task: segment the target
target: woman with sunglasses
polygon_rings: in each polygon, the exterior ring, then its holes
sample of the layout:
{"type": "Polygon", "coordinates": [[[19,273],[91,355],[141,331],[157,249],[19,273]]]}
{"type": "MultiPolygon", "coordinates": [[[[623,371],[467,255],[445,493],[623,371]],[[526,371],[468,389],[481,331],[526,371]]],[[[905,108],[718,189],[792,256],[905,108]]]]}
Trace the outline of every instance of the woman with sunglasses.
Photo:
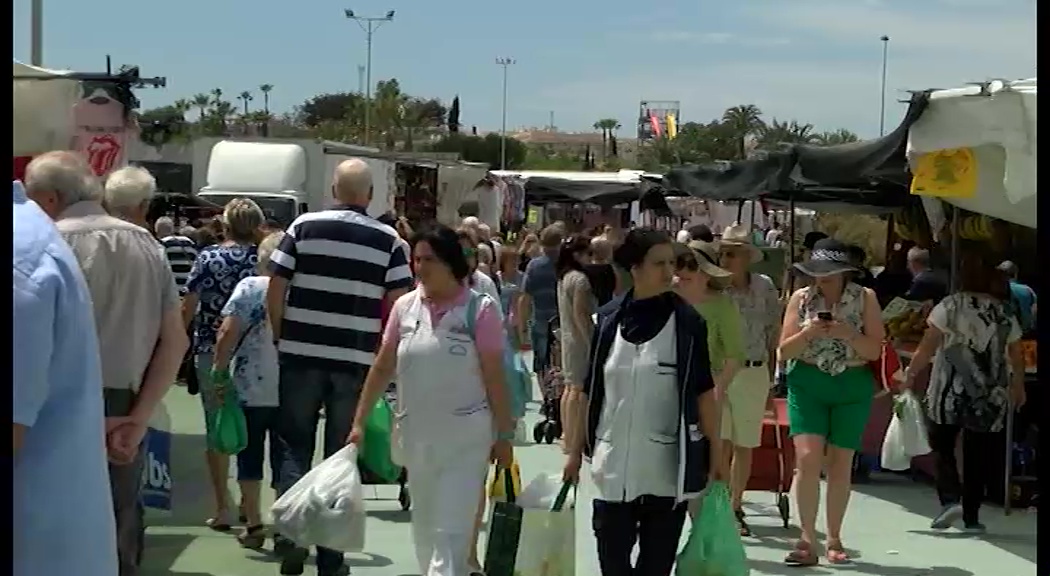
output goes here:
{"type": "Polygon", "coordinates": [[[494,281],[486,274],[479,269],[478,252],[478,244],[473,233],[467,229],[460,228],[456,233],[467,261],[470,273],[466,280],[468,286],[481,293],[492,297],[495,302],[501,302],[500,294],[494,281]]]}
{"type": "MultiPolygon", "coordinates": [[[[594,326],[592,318],[596,305],[592,287],[584,268],[591,260],[590,239],[580,235],[572,235],[562,243],[555,266],[557,278],[557,296],[559,320],[559,337],[562,373],[565,383],[565,392],[562,396],[560,413],[564,416],[568,415],[574,393],[581,386],[588,367],[588,357],[594,326]]],[[[571,432],[575,428],[563,420],[563,431],[571,432]]],[[[566,437],[566,445],[571,445],[571,439],[566,437]]]]}

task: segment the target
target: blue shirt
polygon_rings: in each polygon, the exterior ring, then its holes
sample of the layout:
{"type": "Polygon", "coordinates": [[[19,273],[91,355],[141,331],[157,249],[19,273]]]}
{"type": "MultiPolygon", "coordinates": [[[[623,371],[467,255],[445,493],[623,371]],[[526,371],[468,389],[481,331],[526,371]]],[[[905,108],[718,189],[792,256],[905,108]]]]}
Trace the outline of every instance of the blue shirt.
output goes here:
{"type": "Polygon", "coordinates": [[[278,356],[269,322],[266,319],[266,295],[270,278],[262,276],[254,276],[240,280],[222,311],[222,315],[237,318],[241,331],[237,336],[239,344],[231,364],[232,379],[241,401],[247,407],[277,407],[279,403],[279,371],[278,356]]]}
{"type": "Polygon", "coordinates": [[[185,286],[186,292],[198,294],[199,304],[195,319],[196,324],[194,349],[196,354],[212,354],[222,310],[240,280],[256,273],[257,253],[255,245],[212,245],[200,251],[187,279],[185,286]]]}
{"type": "Polygon", "coordinates": [[[1033,306],[1036,304],[1036,296],[1033,290],[1028,286],[1015,281],[1011,281],[1010,286],[1013,303],[1017,313],[1022,332],[1027,332],[1034,328],[1034,321],[1032,311],[1033,306]]]}
{"type": "Polygon", "coordinates": [[[51,219],[34,203],[28,200],[17,182],[13,194],[13,423],[27,427],[22,444],[13,461],[13,572],[15,576],[74,574],[81,576],[113,576],[118,572],[114,518],[105,448],[101,368],[91,298],[75,256],[60,236],[51,219]]]}
{"type": "Polygon", "coordinates": [[[557,297],[557,278],[554,261],[545,254],[529,261],[527,265],[522,283],[522,291],[530,296],[532,300],[532,314],[533,330],[539,330],[546,331],[548,322],[558,314],[557,297]]]}

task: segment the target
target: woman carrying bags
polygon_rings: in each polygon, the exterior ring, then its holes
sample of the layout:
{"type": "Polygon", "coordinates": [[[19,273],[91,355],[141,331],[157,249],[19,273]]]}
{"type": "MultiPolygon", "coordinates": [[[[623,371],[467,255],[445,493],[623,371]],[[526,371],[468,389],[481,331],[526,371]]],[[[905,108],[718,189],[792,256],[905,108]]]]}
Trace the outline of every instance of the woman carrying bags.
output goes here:
{"type": "Polygon", "coordinates": [[[512,465],[514,427],[504,383],[502,350],[504,339],[498,301],[469,289],[465,284],[471,272],[456,232],[444,226],[416,234],[411,240],[412,260],[420,283],[415,290],[401,297],[394,305],[377,358],[366,379],[349,440],[360,445],[368,413],[393,378],[398,384],[403,452],[413,498],[412,528],[418,562],[423,576],[467,576],[470,572],[468,554],[475,512],[490,460],[494,458],[501,467],[512,465]],[[468,318],[469,310],[475,310],[473,318],[468,318]]]}
{"type": "Polygon", "coordinates": [[[790,298],[784,316],[779,348],[780,359],[787,363],[788,408],[791,433],[796,453],[796,497],[802,535],[784,561],[790,565],[809,566],[818,564],[816,523],[822,469],[826,470],[827,482],[826,508],[827,520],[826,558],[830,563],[838,564],[850,561],[841,539],[841,529],[850,495],[853,454],[860,448],[875,389],[874,377],[867,363],[879,359],[885,334],[879,306],[874,292],[851,281],[850,275],[856,272],[846,245],[831,237],[816,242],[806,261],[795,265],[797,270],[813,279],[813,285],[797,290],[790,298]]]}
{"type": "Polygon", "coordinates": [[[718,437],[718,412],[707,346],[707,328],[701,316],[670,288],[676,263],[673,245],[666,233],[646,228],[631,230],[613,256],[619,266],[631,273],[633,289],[599,309],[588,370],[582,388],[574,395],[572,424],[579,428],[567,437],[573,438],[564,472],[565,481],[577,482],[584,453],[591,457],[591,475],[598,493],[593,505],[593,522],[602,576],[669,576],[673,567],[686,512],[686,502],[697,497],[710,479],[720,479],[714,468],[720,460],[718,437]],[[640,546],[636,562],[632,568],[632,551],[636,543],[640,546]]]}

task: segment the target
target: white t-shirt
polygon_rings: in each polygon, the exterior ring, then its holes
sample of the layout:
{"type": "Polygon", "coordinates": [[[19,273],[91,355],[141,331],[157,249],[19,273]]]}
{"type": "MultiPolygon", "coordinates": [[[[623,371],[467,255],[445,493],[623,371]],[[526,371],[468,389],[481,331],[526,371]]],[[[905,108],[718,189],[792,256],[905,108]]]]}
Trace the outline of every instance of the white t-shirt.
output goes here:
{"type": "Polygon", "coordinates": [[[472,277],[473,284],[472,288],[477,291],[492,297],[495,302],[500,302],[500,296],[494,281],[489,276],[482,272],[476,270],[472,277]]]}

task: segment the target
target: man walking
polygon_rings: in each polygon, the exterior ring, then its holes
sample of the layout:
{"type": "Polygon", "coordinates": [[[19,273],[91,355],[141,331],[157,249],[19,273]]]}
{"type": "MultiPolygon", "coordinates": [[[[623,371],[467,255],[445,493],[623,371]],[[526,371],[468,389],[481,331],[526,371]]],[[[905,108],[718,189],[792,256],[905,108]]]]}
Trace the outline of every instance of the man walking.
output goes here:
{"type": "MultiPolygon", "coordinates": [[[[144,535],[141,498],[141,475],[144,452],[141,447],[149,421],[175,377],[189,342],[182,323],[179,298],[171,271],[153,236],[146,229],[107,214],[100,201],[100,186],[81,157],[69,152],[51,152],[33,159],[26,171],[26,193],[51,216],[79,262],[92,300],[102,369],[102,387],[110,459],[109,474],[116,521],[119,576],[138,575],[144,535]]],[[[152,179],[139,181],[152,194],[152,179]]]]}
{"type": "Polygon", "coordinates": [[[561,243],[565,235],[562,227],[552,223],[540,233],[540,243],[543,250],[542,255],[529,261],[526,267],[518,306],[519,318],[529,320],[520,324],[519,342],[531,342],[533,354],[533,369],[539,376],[546,367],[549,329],[549,322],[558,316],[557,299],[557,277],[555,265],[561,243]]]}
{"type": "Polygon", "coordinates": [[[107,471],[101,376],[90,297],[77,261],[46,214],[37,205],[27,199],[21,185],[15,181],[13,193],[13,460],[13,575],[22,576],[41,574],[79,574],[85,576],[111,576],[118,573],[116,535],[107,471]]]}
{"type": "Polygon", "coordinates": [[[176,235],[174,223],[170,218],[165,216],[157,219],[154,227],[155,235],[162,244],[166,257],[171,268],[177,285],[181,292],[183,288],[198,254],[194,240],[185,235],[176,235]]]}
{"type": "MultiPolygon", "coordinates": [[[[280,357],[280,403],[278,419],[278,437],[283,453],[277,491],[284,493],[312,467],[319,411],[325,410],[324,455],[329,456],[345,445],[363,383],[380,341],[382,299],[393,302],[413,286],[406,245],[394,229],[366,215],[373,188],[371,171],[362,159],[349,159],[336,166],[332,190],[338,204],[325,211],[303,214],[293,222],[271,260],[272,277],[267,291],[267,309],[280,357]]],[[[309,550],[281,541],[281,575],[302,575],[309,550]]],[[[343,576],[349,573],[342,552],[318,547],[317,564],[319,576],[343,576]]]]}

